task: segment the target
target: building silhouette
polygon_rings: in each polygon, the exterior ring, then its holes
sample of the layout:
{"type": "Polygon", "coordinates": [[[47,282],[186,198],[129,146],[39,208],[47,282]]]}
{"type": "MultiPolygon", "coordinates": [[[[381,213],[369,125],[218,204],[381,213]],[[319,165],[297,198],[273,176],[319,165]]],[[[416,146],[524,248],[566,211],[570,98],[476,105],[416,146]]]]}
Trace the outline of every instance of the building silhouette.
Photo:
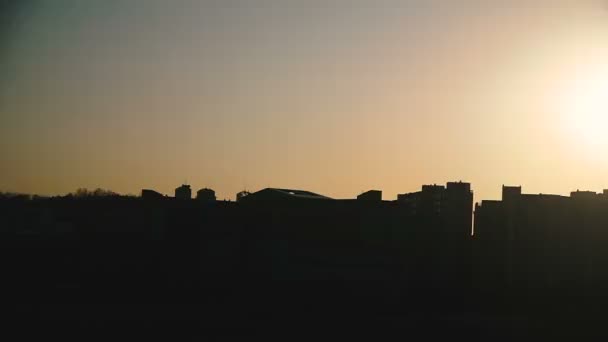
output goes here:
{"type": "Polygon", "coordinates": [[[460,182],[449,182],[446,186],[438,185],[423,185],[421,191],[403,194],[399,194],[397,198],[397,203],[402,206],[403,210],[411,215],[435,220],[437,228],[441,227],[444,233],[462,236],[471,235],[472,222],[473,216],[473,194],[470,183],[460,182]]]}
{"type": "Polygon", "coordinates": [[[192,193],[190,185],[184,184],[175,189],[175,197],[176,199],[185,200],[190,200],[191,198],[191,193],[192,193]]]}
{"type": "MultiPolygon", "coordinates": [[[[372,190],[350,199],[334,199],[306,190],[267,188],[251,194],[245,191],[237,194],[237,201],[206,202],[216,196],[209,188],[197,191],[198,201],[171,200],[156,191],[143,188],[141,198],[167,200],[146,201],[128,196],[69,196],[45,199],[30,197],[16,198],[0,196],[2,256],[8,261],[5,280],[7,292],[21,295],[7,307],[13,312],[22,312],[27,322],[41,312],[54,319],[57,313],[77,320],[83,317],[171,321],[179,314],[184,321],[202,321],[205,316],[216,317],[212,324],[231,324],[236,310],[242,313],[235,321],[260,314],[292,315],[328,311],[327,315],[351,318],[374,319],[376,313],[395,313],[396,317],[425,320],[429,317],[459,317],[455,325],[472,322],[475,329],[499,316],[531,313],[541,318],[568,313],[587,318],[603,317],[608,300],[605,295],[608,282],[608,192],[574,191],[568,196],[523,193],[521,186],[503,186],[501,199],[474,204],[474,232],[471,236],[473,197],[470,183],[450,182],[444,185],[423,185],[419,191],[398,196],[397,200],[382,200],[381,190],[372,190]],[[74,296],[56,296],[48,289],[65,289],[67,285],[74,296]],[[82,299],[95,305],[82,305],[82,299]]],[[[191,198],[190,186],[184,185],[176,189],[176,199],[191,198]]],[[[512,328],[513,320],[506,320],[504,332],[512,328]]]]}
{"type": "Polygon", "coordinates": [[[542,288],[548,291],[558,289],[567,293],[575,292],[583,284],[587,287],[607,281],[598,268],[608,267],[608,257],[600,246],[608,241],[608,236],[604,232],[608,224],[608,197],[603,193],[599,194],[589,191],[576,191],[567,196],[542,194],[523,194],[521,187],[502,186],[502,201],[483,201],[475,205],[474,235],[477,248],[475,253],[486,258],[486,267],[477,273],[487,275],[485,280],[495,287],[501,284],[510,291],[531,291],[542,288]]]}
{"type": "Polygon", "coordinates": [[[369,190],[357,196],[357,200],[368,201],[382,201],[382,191],[378,190],[369,190]]]}
{"type": "Polygon", "coordinates": [[[242,202],[278,200],[332,200],[331,198],[308,191],[291,189],[271,188],[267,188],[262,190],[261,190],[239,198],[237,194],[237,198],[242,202]]]}
{"type": "Polygon", "coordinates": [[[148,200],[153,199],[161,199],[165,197],[165,196],[158,192],[154,190],[148,189],[142,189],[141,194],[141,198],[148,200]]]}
{"type": "Polygon", "coordinates": [[[208,188],[204,188],[197,191],[197,195],[196,199],[198,200],[207,201],[211,202],[216,201],[216,195],[214,190],[208,188]]]}
{"type": "Polygon", "coordinates": [[[424,216],[428,217],[433,216],[440,216],[442,213],[442,208],[445,204],[445,187],[440,185],[423,185],[421,191],[412,193],[398,195],[398,201],[411,204],[412,206],[412,212],[416,215],[424,216]]]}
{"type": "Polygon", "coordinates": [[[245,190],[236,194],[236,201],[238,202],[245,197],[251,194],[249,191],[245,190]]]}

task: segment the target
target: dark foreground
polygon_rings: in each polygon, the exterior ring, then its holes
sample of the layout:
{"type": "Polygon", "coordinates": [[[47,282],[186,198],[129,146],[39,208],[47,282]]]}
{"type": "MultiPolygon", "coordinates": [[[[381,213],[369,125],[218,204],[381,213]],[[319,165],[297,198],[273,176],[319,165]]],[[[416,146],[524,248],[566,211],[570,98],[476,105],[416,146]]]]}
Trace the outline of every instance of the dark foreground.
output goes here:
{"type": "Polygon", "coordinates": [[[144,202],[138,199],[74,200],[3,201],[1,242],[3,327],[18,334],[9,340],[58,337],[85,340],[133,339],[190,340],[210,338],[228,340],[254,337],[282,340],[344,340],[348,339],[391,340],[425,339],[512,340],[586,339],[603,334],[608,311],[603,282],[576,281],[542,282],[536,272],[518,270],[506,275],[503,262],[494,251],[479,247],[474,238],[438,234],[441,225],[429,218],[408,218],[378,205],[342,204],[329,208],[258,206],[239,207],[229,203],[144,202]]]}

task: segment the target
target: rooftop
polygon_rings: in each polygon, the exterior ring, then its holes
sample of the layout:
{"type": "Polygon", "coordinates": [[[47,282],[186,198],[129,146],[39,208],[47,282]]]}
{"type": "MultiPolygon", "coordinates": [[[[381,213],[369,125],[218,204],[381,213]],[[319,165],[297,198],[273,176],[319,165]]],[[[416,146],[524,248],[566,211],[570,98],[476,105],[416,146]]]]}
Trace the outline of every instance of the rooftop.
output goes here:
{"type": "Polygon", "coordinates": [[[290,196],[299,198],[320,199],[330,199],[330,198],[322,195],[307,191],[302,190],[290,189],[272,188],[269,188],[262,190],[279,192],[279,193],[290,196]]]}

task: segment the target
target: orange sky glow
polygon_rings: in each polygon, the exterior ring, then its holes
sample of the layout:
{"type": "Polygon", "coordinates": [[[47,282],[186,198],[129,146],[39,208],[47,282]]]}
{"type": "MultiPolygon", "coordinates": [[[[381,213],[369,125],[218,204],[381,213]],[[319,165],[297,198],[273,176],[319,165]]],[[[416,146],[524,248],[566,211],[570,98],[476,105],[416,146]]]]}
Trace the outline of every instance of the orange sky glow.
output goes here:
{"type": "Polygon", "coordinates": [[[383,189],[385,199],[395,199],[397,194],[418,190],[420,185],[462,180],[472,182],[476,200],[499,198],[502,184],[523,185],[524,192],[566,194],[575,189],[600,191],[608,186],[608,10],[605,1],[504,1],[500,2],[462,1],[364,1],[191,1],[73,2],[57,0],[19,8],[0,48],[0,190],[52,195],[69,193],[80,187],[103,188],[136,195],[145,187],[169,194],[182,182],[215,189],[219,199],[233,199],[238,191],[274,187],[301,188],[337,198],[352,198],[366,189],[383,189]]]}

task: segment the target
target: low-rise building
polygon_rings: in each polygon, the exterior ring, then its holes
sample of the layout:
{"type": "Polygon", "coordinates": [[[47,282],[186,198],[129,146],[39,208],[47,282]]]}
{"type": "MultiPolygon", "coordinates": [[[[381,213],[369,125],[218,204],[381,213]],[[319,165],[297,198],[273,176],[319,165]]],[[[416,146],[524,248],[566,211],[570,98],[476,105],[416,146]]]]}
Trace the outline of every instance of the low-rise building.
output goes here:
{"type": "Polygon", "coordinates": [[[191,198],[191,189],[190,185],[184,184],[179,187],[175,189],[175,198],[177,199],[186,200],[190,200],[191,198]]]}
{"type": "Polygon", "coordinates": [[[382,201],[382,191],[378,190],[369,190],[357,196],[357,200],[374,201],[382,201]]]}
{"type": "Polygon", "coordinates": [[[197,200],[208,201],[216,201],[216,195],[214,190],[208,188],[204,188],[197,191],[197,200]]]}

